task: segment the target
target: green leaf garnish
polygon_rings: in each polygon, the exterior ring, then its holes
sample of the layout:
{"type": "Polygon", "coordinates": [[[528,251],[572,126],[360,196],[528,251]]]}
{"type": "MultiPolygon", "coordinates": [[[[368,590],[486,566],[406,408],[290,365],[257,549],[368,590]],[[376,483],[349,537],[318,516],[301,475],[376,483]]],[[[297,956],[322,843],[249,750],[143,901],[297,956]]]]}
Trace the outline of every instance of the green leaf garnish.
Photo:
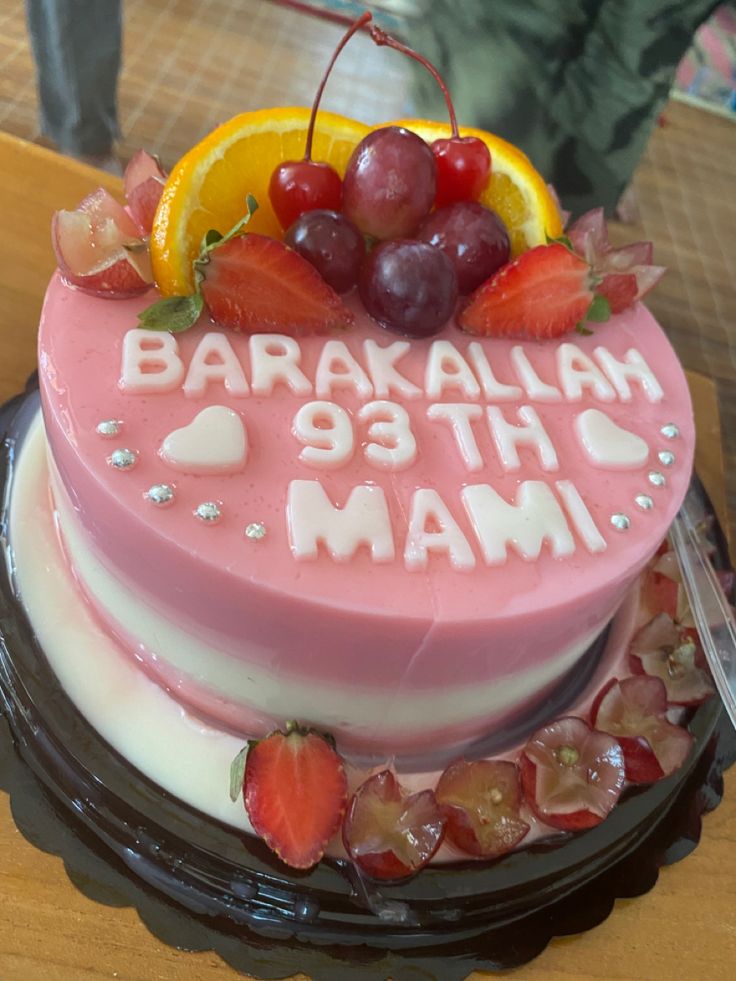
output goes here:
{"type": "Polygon", "coordinates": [[[138,314],[138,318],[143,328],[151,330],[177,333],[187,330],[197,321],[204,307],[204,299],[199,291],[189,296],[179,296],[167,297],[159,300],[138,314]]]}
{"type": "Polygon", "coordinates": [[[188,296],[177,296],[160,299],[138,314],[138,318],[143,328],[174,333],[183,332],[195,324],[204,307],[204,300],[200,290],[204,276],[203,268],[208,264],[211,252],[240,234],[258,208],[258,202],[250,193],[246,197],[246,214],[224,235],[215,229],[208,230],[203,237],[198,255],[193,261],[195,292],[188,296]]]}
{"type": "Polygon", "coordinates": [[[231,763],[230,770],[229,793],[232,802],[236,802],[243,789],[247,755],[250,748],[250,744],[246,744],[240,751],[231,763]]]}
{"type": "Polygon", "coordinates": [[[578,322],[575,327],[575,331],[579,334],[583,336],[591,336],[594,332],[586,327],[585,327],[583,322],[578,322]]]}
{"type": "Polygon", "coordinates": [[[599,323],[607,321],[610,317],[611,313],[610,305],[606,297],[596,294],[586,314],[586,320],[599,323]]]}
{"type": "Polygon", "coordinates": [[[574,248],[571,239],[565,235],[553,238],[546,234],[546,244],[550,245],[553,244],[561,244],[570,251],[574,253],[574,248]]]}

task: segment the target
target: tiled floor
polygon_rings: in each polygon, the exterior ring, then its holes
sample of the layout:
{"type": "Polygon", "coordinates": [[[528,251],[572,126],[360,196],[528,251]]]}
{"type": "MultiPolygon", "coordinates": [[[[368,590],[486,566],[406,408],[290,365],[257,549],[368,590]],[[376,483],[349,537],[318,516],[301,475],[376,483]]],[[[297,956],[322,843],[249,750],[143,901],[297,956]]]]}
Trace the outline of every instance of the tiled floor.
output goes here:
{"type": "MultiPolygon", "coordinates": [[[[266,0],[125,0],[124,66],[120,82],[121,156],[126,157],[141,145],[158,154],[168,166],[216,124],[238,112],[260,106],[308,103],[342,29],[339,24],[266,0]]],[[[668,329],[685,364],[718,379],[732,513],[736,513],[736,289],[734,271],[736,248],[736,196],[733,192],[733,162],[736,158],[736,124],[732,121],[673,102],[666,112],[666,124],[655,131],[634,180],[640,215],[639,225],[613,229],[619,241],[647,237],[657,243],[656,258],[670,270],[650,302],[652,310],[668,329]]],[[[339,59],[325,94],[324,107],[374,123],[411,113],[406,64],[391,51],[374,47],[368,38],[358,36],[339,59]]],[[[0,128],[29,139],[38,137],[33,66],[26,34],[23,6],[18,0],[0,0],[0,128]]]]}

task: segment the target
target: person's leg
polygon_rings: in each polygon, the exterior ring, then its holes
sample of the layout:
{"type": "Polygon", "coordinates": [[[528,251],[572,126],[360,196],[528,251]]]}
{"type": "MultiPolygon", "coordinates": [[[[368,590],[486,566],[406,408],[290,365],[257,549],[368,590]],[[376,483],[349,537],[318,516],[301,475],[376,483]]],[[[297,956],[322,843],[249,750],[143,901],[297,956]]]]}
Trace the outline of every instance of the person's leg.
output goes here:
{"type": "Polygon", "coordinates": [[[121,0],[26,0],[27,19],[36,65],[42,132],[56,143],[61,151],[75,156],[103,158],[111,154],[114,141],[118,134],[117,111],[117,82],[120,65],[122,36],[121,17],[121,0]]]}

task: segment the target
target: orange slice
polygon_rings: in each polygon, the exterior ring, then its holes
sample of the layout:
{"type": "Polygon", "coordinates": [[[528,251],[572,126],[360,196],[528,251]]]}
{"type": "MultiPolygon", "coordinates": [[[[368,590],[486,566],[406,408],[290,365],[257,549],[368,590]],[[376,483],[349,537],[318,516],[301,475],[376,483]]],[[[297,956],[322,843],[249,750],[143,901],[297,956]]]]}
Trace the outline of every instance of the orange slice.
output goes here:
{"type": "MultiPolygon", "coordinates": [[[[156,282],[164,295],[189,294],[194,290],[192,260],[197,256],[204,233],[213,228],[225,233],[244,215],[246,194],[254,195],[260,207],[246,228],[281,239],[283,232],[270,206],[267,187],[273,170],[282,161],[303,158],[310,109],[293,107],[260,110],[238,115],[212,132],[184,156],[170,173],[155,217],[151,239],[151,258],[156,282]]],[[[520,150],[500,138],[478,129],[460,128],[461,135],[477,136],[487,144],[492,154],[492,175],[480,201],[497,211],[509,229],[514,256],[562,233],[559,210],[542,177],[520,150]]],[[[359,121],[322,111],[317,116],[312,158],[331,163],[342,176],[354,147],[370,130],[359,121]]],[[[405,125],[429,142],[450,134],[449,125],[425,120],[405,120],[385,125],[405,125]]]]}
{"type": "MultiPolygon", "coordinates": [[[[479,129],[460,127],[460,135],[480,138],[489,148],[492,160],[491,176],[487,186],[480,198],[481,203],[497,212],[508,228],[511,240],[512,254],[516,256],[527,249],[546,243],[547,237],[554,238],[562,235],[562,225],[558,207],[543,178],[535,169],[526,155],[518,148],[499,137],[479,129]]],[[[417,119],[407,119],[381,125],[403,126],[415,132],[429,143],[452,135],[449,124],[417,119]]]]}
{"type": "MultiPolygon", "coordinates": [[[[202,236],[213,227],[224,234],[246,213],[246,196],[249,192],[258,200],[259,208],[247,226],[248,230],[281,238],[282,230],[270,206],[267,188],[273,170],[282,160],[297,160],[303,157],[310,110],[302,107],[268,109],[240,114],[215,130],[185,155],[173,169],[168,179],[155,217],[151,239],[151,255],[155,279],[163,295],[190,294],[194,289],[192,261],[199,252],[202,236]]],[[[368,133],[368,128],[359,122],[329,112],[319,112],[313,145],[313,160],[330,162],[342,176],[354,147],[368,133]]]]}

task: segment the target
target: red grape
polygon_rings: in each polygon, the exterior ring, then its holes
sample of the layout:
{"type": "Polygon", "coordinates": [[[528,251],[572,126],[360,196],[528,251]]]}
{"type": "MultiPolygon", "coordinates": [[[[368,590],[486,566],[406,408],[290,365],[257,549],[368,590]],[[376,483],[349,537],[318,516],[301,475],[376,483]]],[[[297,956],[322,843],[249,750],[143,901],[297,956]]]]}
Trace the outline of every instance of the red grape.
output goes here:
{"type": "Polygon", "coordinates": [[[436,165],[434,156],[428,144],[415,134],[402,127],[386,127],[371,132],[355,148],[348,164],[343,185],[343,211],[363,233],[379,239],[401,238],[411,235],[433,205],[436,188],[436,165]]]}
{"type": "Polygon", "coordinates": [[[510,259],[510,241],[505,225],[497,214],[474,201],[460,201],[436,210],[425,218],[417,233],[417,238],[441,250],[451,260],[457,276],[458,290],[460,294],[470,293],[510,259]]]}
{"type": "Polygon", "coordinates": [[[332,210],[314,210],[301,215],[291,226],[285,234],[284,242],[314,266],[326,282],[338,293],[345,292],[355,285],[365,253],[365,244],[362,235],[344,215],[332,210]]]}
{"type": "Polygon", "coordinates": [[[416,337],[430,336],[438,331],[452,315],[458,296],[456,275],[451,262],[443,252],[425,243],[411,240],[399,240],[380,243],[371,251],[362,267],[358,283],[361,298],[368,313],[384,325],[400,333],[416,337]]]}

